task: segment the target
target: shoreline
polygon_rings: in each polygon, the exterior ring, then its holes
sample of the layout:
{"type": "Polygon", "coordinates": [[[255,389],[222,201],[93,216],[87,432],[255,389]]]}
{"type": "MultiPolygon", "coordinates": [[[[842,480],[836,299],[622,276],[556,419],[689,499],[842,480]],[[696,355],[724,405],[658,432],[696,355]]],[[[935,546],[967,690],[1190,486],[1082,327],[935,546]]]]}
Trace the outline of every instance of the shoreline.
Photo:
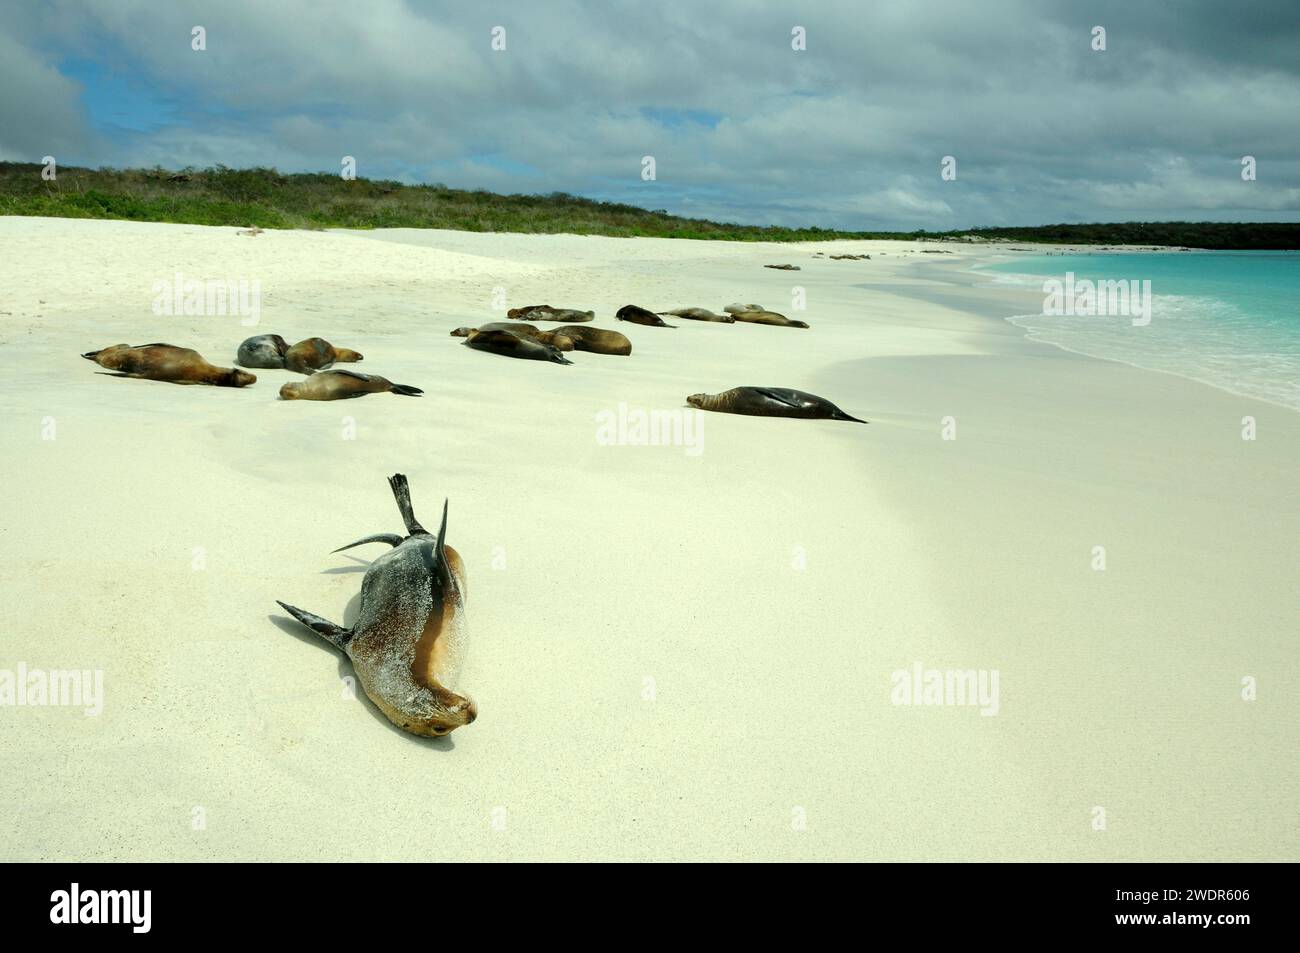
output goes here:
{"type": "Polygon", "coordinates": [[[1300,422],[1273,407],[1177,377],[1047,347],[980,313],[1007,298],[913,273],[912,262],[943,257],[881,241],[791,246],[437,232],[375,236],[305,232],[237,238],[232,228],[0,218],[0,252],[15,263],[0,336],[24,361],[0,382],[11,520],[0,534],[7,642],[0,666],[103,671],[103,713],[90,718],[68,708],[14,708],[0,793],[14,808],[0,838],[5,859],[495,859],[1282,860],[1300,856],[1293,735],[1300,708],[1290,592],[1300,422]],[[339,687],[351,666],[279,612],[277,598],[351,625],[368,551],[330,555],[341,543],[400,525],[383,478],[407,472],[418,513],[450,498],[448,540],[466,560],[470,649],[461,681],[480,707],[477,722],[438,742],[409,737],[339,687]],[[79,353],[120,341],[173,341],[226,364],[243,336],[318,334],[367,355],[360,369],[424,388],[423,399],[377,395],[333,405],[275,399],[288,371],[259,371],[257,384],[235,392],[97,375],[79,353]],[[704,414],[701,449],[601,445],[596,416],[612,407],[681,409],[686,394],[749,384],[792,386],[823,395],[870,425],[704,414]],[[587,307],[634,340],[630,358],[580,354],[566,367],[470,352],[447,331],[493,315],[496,288],[511,301],[587,307]],[[179,271],[198,277],[259,277],[262,319],[254,331],[229,318],[154,316],[149,284],[179,271]],[[797,287],[807,294],[809,330],[683,322],[674,330],[622,325],[610,317],[621,304],[718,306],[743,297],[782,311],[797,287]],[[890,679],[915,667],[997,673],[997,709],[900,704],[890,679]],[[812,260],[822,248],[871,253],[867,262],[812,260]],[[1259,440],[1240,439],[1242,414],[1259,417],[1259,440]],[[1258,701],[1239,698],[1242,677],[1259,679],[1258,701]]]}

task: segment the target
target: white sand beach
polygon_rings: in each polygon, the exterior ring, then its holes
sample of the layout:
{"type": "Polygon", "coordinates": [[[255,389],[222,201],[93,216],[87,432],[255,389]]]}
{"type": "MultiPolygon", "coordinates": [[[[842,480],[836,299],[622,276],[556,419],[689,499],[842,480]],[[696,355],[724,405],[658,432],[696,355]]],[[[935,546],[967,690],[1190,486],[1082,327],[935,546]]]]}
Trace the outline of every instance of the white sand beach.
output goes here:
{"type": "Polygon", "coordinates": [[[236,228],[0,217],[4,520],[0,521],[0,669],[103,671],[102,713],[74,706],[0,705],[0,860],[677,860],[1300,860],[1296,566],[1300,416],[1290,409],[1031,341],[1000,317],[1037,307],[1037,298],[966,270],[1002,248],[893,242],[779,245],[426,231],[236,233],[236,228]],[[331,549],[402,525],[385,477],[405,472],[426,525],[450,499],[448,540],[467,561],[470,651],[461,685],[479,706],[478,721],[438,741],[405,735],[344,683],[350,663],[279,609],[277,599],[351,625],[365,564],[383,548],[331,549]],[[426,391],[323,403],[277,399],[292,371],[259,370],[257,384],[239,390],[113,378],[78,355],[116,343],[173,342],[230,367],[240,340],[257,333],[322,337],[366,355],[359,368],[426,391]],[[870,425],[704,414],[698,446],[604,445],[597,437],[601,412],[686,411],[685,396],[757,383],[819,393],[870,425]],[[505,318],[502,302],[587,308],[634,342],[630,358],[573,352],[573,367],[474,352],[448,331],[505,318]],[[155,315],[154,284],[175,277],[258,281],[260,317],[155,315]],[[996,706],[898,705],[892,674],[920,668],[997,673],[996,706]],[[615,322],[619,306],[719,308],[749,301],[809,322],[810,330],[678,321],[675,331],[615,322]],[[871,253],[871,261],[831,261],[814,253],[871,253]]]}

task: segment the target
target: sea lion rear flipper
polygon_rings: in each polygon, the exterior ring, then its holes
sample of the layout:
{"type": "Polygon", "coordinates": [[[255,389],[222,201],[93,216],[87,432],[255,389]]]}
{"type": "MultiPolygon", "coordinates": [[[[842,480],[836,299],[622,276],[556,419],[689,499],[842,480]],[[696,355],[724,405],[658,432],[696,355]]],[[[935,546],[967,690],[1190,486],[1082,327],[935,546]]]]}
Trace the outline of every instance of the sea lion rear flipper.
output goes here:
{"type": "MultiPolygon", "coordinates": [[[[421,534],[428,535],[427,531],[415,518],[410,497],[409,486],[406,475],[398,473],[389,478],[389,483],[402,516],[408,533],[412,535],[421,534]]],[[[444,527],[445,525],[445,510],[444,512],[444,527]]]]}
{"type": "Polygon", "coordinates": [[[837,410],[836,412],[831,415],[832,419],[846,421],[857,422],[866,424],[870,422],[852,416],[842,411],[837,410]]]}
{"type": "Polygon", "coordinates": [[[310,628],[338,649],[343,650],[352,637],[352,632],[311,613],[305,611],[277,600],[280,606],[302,624],[310,628]]]}
{"type": "Polygon", "coordinates": [[[377,542],[385,542],[395,547],[401,544],[403,538],[396,534],[376,534],[351,543],[332,551],[334,554],[357,546],[377,542]]]}
{"type": "Polygon", "coordinates": [[[413,386],[408,385],[392,384],[391,389],[392,393],[407,396],[422,396],[424,392],[420,389],[413,386]]]}

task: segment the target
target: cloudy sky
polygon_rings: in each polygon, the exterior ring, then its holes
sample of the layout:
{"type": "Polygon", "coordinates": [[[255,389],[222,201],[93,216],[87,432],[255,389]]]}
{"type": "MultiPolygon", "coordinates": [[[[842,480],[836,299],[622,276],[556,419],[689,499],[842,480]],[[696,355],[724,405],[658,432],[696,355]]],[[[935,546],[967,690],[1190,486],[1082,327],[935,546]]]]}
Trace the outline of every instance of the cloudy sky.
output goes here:
{"type": "Polygon", "coordinates": [[[339,170],[343,155],[356,156],[358,175],[509,192],[562,191],[728,221],[870,229],[1146,219],[1293,221],[1300,219],[1300,21],[1295,0],[1178,0],[1101,2],[1028,0],[821,0],[815,3],[581,0],[521,2],[414,0],[0,0],[0,159],[98,166],[274,166],[283,171],[339,170]],[[1242,181],[1242,156],[1257,159],[1257,181],[1242,181]],[[642,156],[655,157],[656,180],[642,180],[642,156]],[[190,48],[195,25],[206,30],[206,51],[190,48]],[[944,156],[956,158],[956,179],[940,178],[944,156]],[[1091,49],[1097,25],[1105,27],[1106,51],[1091,49]],[[805,29],[806,50],[792,50],[793,28],[805,29]],[[492,49],[494,27],[504,27],[505,51],[492,49]]]}

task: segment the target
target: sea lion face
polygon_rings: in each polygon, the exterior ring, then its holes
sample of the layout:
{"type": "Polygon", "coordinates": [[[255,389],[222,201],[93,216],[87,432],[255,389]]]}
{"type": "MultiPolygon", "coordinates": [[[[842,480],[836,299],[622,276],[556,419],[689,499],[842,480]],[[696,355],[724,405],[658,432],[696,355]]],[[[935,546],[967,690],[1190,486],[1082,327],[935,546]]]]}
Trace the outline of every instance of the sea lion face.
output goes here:
{"type": "Polygon", "coordinates": [[[255,383],[257,379],[254,374],[238,369],[233,369],[232,379],[234,386],[241,387],[250,385],[255,383]]]}
{"type": "Polygon", "coordinates": [[[299,392],[302,384],[294,383],[286,383],[281,388],[279,392],[281,399],[286,400],[290,400],[299,399],[299,392]]]}
{"type": "Polygon", "coordinates": [[[442,737],[459,727],[472,723],[477,717],[477,706],[471,698],[457,694],[446,689],[439,688],[434,693],[439,703],[439,710],[435,711],[424,724],[407,725],[407,730],[433,737],[442,737]]]}
{"type": "Polygon", "coordinates": [[[686,400],[689,405],[696,408],[702,408],[704,400],[709,396],[705,394],[695,394],[687,397],[686,400]]]}
{"type": "Polygon", "coordinates": [[[364,360],[363,355],[353,350],[345,348],[335,348],[335,361],[344,363],[353,362],[360,362],[364,360]]]}

